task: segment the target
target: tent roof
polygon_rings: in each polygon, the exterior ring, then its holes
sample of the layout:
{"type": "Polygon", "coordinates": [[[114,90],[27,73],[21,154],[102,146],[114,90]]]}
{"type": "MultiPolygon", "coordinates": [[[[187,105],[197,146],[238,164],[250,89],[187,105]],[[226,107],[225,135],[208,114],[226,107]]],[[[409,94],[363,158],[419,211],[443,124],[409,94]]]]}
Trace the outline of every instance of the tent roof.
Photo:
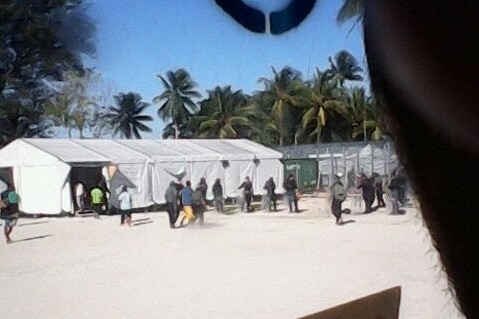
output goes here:
{"type": "Polygon", "coordinates": [[[246,139],[241,139],[239,140],[228,140],[228,142],[233,142],[239,146],[240,147],[250,152],[253,152],[258,159],[279,159],[283,158],[283,157],[282,153],[269,148],[257,143],[251,141],[246,139]]]}
{"type": "Polygon", "coordinates": [[[222,159],[227,160],[252,160],[256,158],[254,152],[251,150],[246,150],[240,146],[238,142],[242,140],[232,140],[210,139],[199,139],[194,141],[195,143],[210,150],[217,151],[222,155],[222,159]]]}
{"type": "Polygon", "coordinates": [[[121,144],[145,155],[155,161],[161,161],[159,162],[168,161],[182,161],[186,160],[186,156],[180,152],[174,147],[166,147],[157,143],[153,140],[116,140],[116,142],[121,144]]]}
{"type": "Polygon", "coordinates": [[[269,158],[276,159],[283,158],[281,153],[248,140],[237,139],[231,140],[210,139],[172,140],[118,140],[96,139],[18,139],[0,150],[0,167],[10,165],[13,158],[22,157],[23,165],[35,165],[37,155],[32,157],[24,152],[18,155],[19,151],[18,145],[23,145],[23,149],[30,148],[30,152],[34,151],[40,153],[47,154],[51,157],[50,161],[58,160],[73,165],[77,165],[97,163],[143,163],[151,160],[159,162],[196,161],[233,160],[242,160],[265,159],[269,158]]]}
{"type": "Polygon", "coordinates": [[[73,140],[67,139],[45,139],[34,138],[30,139],[22,139],[27,143],[32,145],[56,157],[62,161],[68,163],[100,163],[109,162],[110,159],[101,155],[100,154],[74,142],[73,140]]]}
{"type": "Polygon", "coordinates": [[[222,158],[221,154],[217,152],[210,149],[204,147],[195,142],[198,140],[188,140],[180,139],[176,140],[172,139],[167,139],[163,140],[156,140],[155,142],[163,148],[168,149],[173,149],[178,152],[185,156],[192,158],[196,160],[221,160],[222,158]]]}
{"type": "Polygon", "coordinates": [[[113,140],[99,139],[75,139],[74,142],[80,145],[105,157],[109,158],[112,162],[119,163],[144,163],[149,161],[149,157],[146,155],[132,149],[113,140]]]}

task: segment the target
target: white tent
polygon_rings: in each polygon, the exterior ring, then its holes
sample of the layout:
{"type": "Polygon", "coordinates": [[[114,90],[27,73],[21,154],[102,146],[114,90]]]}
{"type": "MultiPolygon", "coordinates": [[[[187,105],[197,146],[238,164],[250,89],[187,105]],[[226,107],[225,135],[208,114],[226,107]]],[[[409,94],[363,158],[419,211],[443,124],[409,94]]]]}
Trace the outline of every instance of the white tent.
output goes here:
{"type": "Polygon", "coordinates": [[[154,203],[164,203],[164,192],[170,181],[175,181],[180,177],[191,180],[194,187],[199,181],[201,177],[205,177],[209,186],[208,199],[212,198],[211,186],[216,178],[221,178],[227,197],[236,197],[238,193],[237,188],[245,176],[250,176],[254,182],[255,194],[259,194],[266,179],[272,176],[279,186],[283,181],[283,173],[282,154],[247,140],[135,140],[51,139],[17,139],[0,150],[0,168],[12,168],[13,181],[21,197],[20,210],[30,213],[57,214],[62,211],[71,211],[73,207],[70,182],[75,172],[91,170],[109,179],[108,170],[118,170],[135,187],[131,190],[133,207],[147,207],[154,203]]]}
{"type": "Polygon", "coordinates": [[[69,140],[23,139],[17,139],[0,150],[0,167],[12,167],[14,185],[21,198],[20,209],[25,212],[34,213],[56,214],[62,211],[71,211],[72,207],[71,190],[69,176],[71,165],[105,165],[110,161],[99,154],[84,148],[69,140]]]}
{"type": "MultiPolygon", "coordinates": [[[[277,185],[282,185],[283,181],[284,169],[281,161],[282,157],[281,153],[248,140],[236,140],[195,140],[196,143],[209,149],[221,153],[224,170],[224,187],[226,196],[231,197],[237,197],[240,193],[238,187],[247,176],[252,180],[254,194],[258,195],[262,193],[264,184],[268,178],[273,177],[277,185]]],[[[283,189],[277,186],[279,193],[283,189]]]]}
{"type": "MultiPolygon", "coordinates": [[[[78,139],[74,142],[109,159],[109,162],[117,168],[134,186],[129,189],[132,199],[132,207],[146,207],[152,205],[153,201],[150,190],[151,188],[151,182],[149,177],[150,161],[149,157],[132,149],[110,140],[94,139],[78,139]]],[[[118,203],[114,200],[115,196],[112,199],[114,206],[118,207],[118,203]]],[[[112,194],[119,190],[111,189],[112,194]]],[[[109,174],[106,174],[105,178],[110,179],[109,174]]]]}

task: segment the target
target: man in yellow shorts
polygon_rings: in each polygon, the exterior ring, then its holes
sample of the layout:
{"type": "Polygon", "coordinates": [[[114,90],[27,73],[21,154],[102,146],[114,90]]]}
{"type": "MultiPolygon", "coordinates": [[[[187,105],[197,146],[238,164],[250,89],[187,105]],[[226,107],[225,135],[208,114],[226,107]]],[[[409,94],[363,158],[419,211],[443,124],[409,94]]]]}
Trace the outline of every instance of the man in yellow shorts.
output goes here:
{"type": "Polygon", "coordinates": [[[180,192],[181,197],[181,201],[183,208],[184,215],[180,223],[180,227],[184,225],[185,219],[187,220],[187,224],[193,222],[194,218],[193,207],[192,209],[193,201],[193,192],[191,186],[191,181],[187,179],[186,184],[186,185],[180,192]]]}

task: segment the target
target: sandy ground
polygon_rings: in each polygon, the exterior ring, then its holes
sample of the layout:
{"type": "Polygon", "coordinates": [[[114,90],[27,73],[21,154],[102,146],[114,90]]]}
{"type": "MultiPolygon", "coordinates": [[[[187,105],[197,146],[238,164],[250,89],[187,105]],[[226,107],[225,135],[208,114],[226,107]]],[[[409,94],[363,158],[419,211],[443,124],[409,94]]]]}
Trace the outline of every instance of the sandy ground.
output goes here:
{"type": "Polygon", "coordinates": [[[201,229],[197,227],[169,230],[166,212],[134,214],[134,227],[119,227],[119,216],[104,216],[99,220],[92,218],[63,218],[21,219],[12,236],[15,241],[12,245],[0,244],[0,318],[297,318],[372,293],[398,285],[402,286],[401,318],[462,318],[455,309],[428,236],[415,209],[407,207],[405,216],[390,216],[385,208],[368,215],[359,215],[360,208],[349,202],[344,206],[352,208],[353,215],[345,215],[345,219],[354,221],[338,227],[328,212],[326,199],[321,198],[301,198],[300,205],[305,211],[299,214],[289,214],[283,204],[279,213],[258,212],[250,214],[239,213],[223,215],[210,211],[206,213],[206,225],[201,229]]]}

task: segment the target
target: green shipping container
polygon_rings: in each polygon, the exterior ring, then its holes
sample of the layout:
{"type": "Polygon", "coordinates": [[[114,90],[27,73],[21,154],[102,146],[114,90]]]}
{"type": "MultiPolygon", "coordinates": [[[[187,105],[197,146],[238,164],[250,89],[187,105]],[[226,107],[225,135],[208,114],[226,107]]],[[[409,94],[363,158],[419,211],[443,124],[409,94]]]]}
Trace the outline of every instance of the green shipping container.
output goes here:
{"type": "Polygon", "coordinates": [[[301,191],[308,192],[312,192],[316,190],[318,174],[318,165],[316,159],[284,159],[285,180],[289,174],[295,174],[298,185],[301,191]]]}

